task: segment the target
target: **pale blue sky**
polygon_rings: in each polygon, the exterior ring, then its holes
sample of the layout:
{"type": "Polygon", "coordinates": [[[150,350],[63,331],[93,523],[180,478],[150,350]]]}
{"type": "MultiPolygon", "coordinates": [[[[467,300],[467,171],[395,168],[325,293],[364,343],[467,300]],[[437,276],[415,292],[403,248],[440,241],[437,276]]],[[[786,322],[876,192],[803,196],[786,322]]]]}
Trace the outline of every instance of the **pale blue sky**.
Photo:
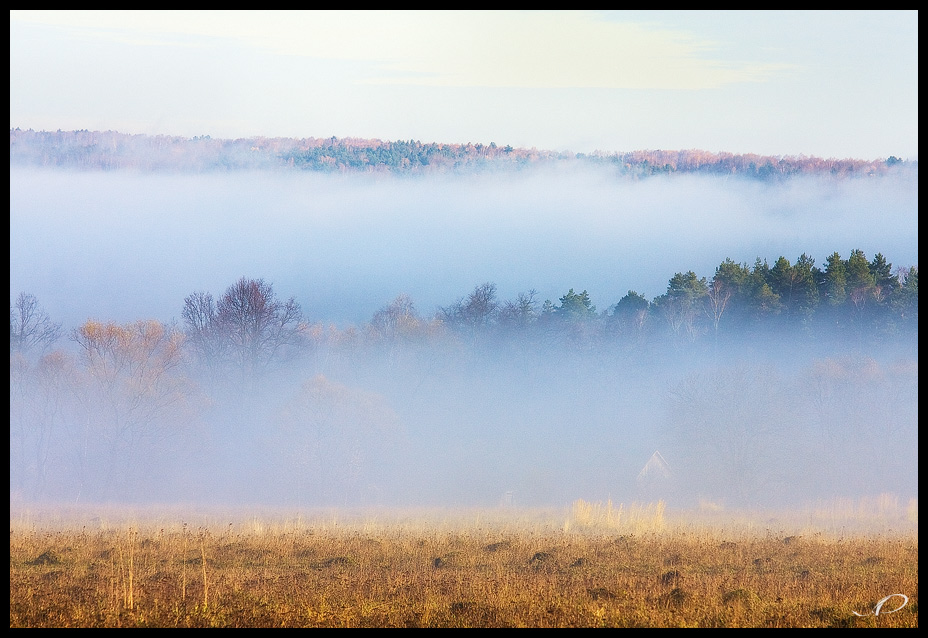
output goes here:
{"type": "Polygon", "coordinates": [[[10,124],[11,128],[116,130],[129,133],[224,136],[351,137],[449,142],[478,142],[579,152],[698,148],[710,151],[871,159],[895,157],[918,158],[918,20],[914,11],[630,11],[600,12],[496,11],[227,12],[171,11],[10,11],[10,124]]]}

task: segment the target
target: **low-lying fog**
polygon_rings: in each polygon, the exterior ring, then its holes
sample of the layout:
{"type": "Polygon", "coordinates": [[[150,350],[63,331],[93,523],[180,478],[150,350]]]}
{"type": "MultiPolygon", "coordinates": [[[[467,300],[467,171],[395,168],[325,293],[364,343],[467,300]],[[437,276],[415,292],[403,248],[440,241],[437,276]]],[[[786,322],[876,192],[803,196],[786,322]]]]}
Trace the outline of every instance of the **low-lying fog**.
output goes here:
{"type": "MultiPolygon", "coordinates": [[[[656,496],[689,504],[697,497],[743,505],[798,503],[806,499],[862,496],[888,492],[917,497],[917,336],[901,345],[791,350],[771,336],[757,337],[742,349],[690,357],[685,353],[633,356],[606,348],[591,352],[512,345],[454,351],[446,346],[379,353],[376,358],[316,353],[243,390],[225,383],[204,384],[209,403],[190,431],[160,438],[150,451],[130,436],[96,454],[78,454],[97,434],[65,408],[45,421],[41,433],[11,431],[11,493],[22,498],[89,501],[425,505],[551,505],[579,499],[625,501],[656,496]],[[658,448],[675,474],[676,492],[643,494],[635,477],[658,448]]],[[[546,169],[518,173],[413,179],[280,173],[185,176],[10,170],[11,303],[21,291],[34,295],[51,319],[69,331],[89,319],[122,323],[143,319],[181,323],[185,297],[200,290],[218,296],[241,277],[265,279],[281,299],[296,298],[307,320],[344,328],[361,325],[403,293],[425,319],[485,282],[495,282],[500,302],[532,289],[555,304],[570,289],[587,291],[598,312],[606,311],[632,289],[650,300],[664,293],[673,274],[690,270],[709,280],[726,257],[741,264],[809,254],[820,268],[831,253],[882,253],[895,267],[918,265],[917,173],[866,180],[793,179],[782,184],[683,176],[626,182],[607,170],[546,169]]],[[[73,350],[74,343],[63,337],[55,346],[73,350]]],[[[31,404],[29,415],[53,411],[31,404]]]]}
{"type": "Polygon", "coordinates": [[[598,310],[605,310],[632,289],[649,299],[664,293],[673,274],[690,270],[710,279],[724,258],[751,265],[758,256],[772,264],[782,255],[793,261],[805,252],[821,267],[829,254],[860,249],[871,257],[879,251],[896,265],[917,265],[917,176],[839,181],[796,179],[779,186],[733,179],[675,176],[628,183],[605,170],[550,169],[522,173],[412,179],[306,174],[217,174],[193,176],[11,171],[10,200],[11,293],[31,291],[55,319],[71,326],[92,317],[121,321],[178,318],[184,297],[196,290],[220,292],[241,275],[269,280],[281,296],[294,296],[311,318],[343,324],[364,322],[398,294],[407,293],[425,315],[455,300],[483,281],[494,282],[505,300],[533,288],[553,303],[570,288],[588,291],[598,310]]]}

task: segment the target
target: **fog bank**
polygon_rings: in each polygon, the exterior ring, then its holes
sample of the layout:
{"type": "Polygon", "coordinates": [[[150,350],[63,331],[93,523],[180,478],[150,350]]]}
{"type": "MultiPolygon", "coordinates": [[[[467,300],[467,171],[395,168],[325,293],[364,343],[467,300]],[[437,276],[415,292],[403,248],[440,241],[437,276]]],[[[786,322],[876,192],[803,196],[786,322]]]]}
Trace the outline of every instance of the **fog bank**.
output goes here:
{"type": "Polygon", "coordinates": [[[804,252],[820,265],[835,250],[845,258],[858,247],[870,257],[879,251],[896,266],[917,265],[917,173],[870,180],[794,179],[781,184],[681,175],[627,182],[603,170],[546,168],[521,172],[463,177],[436,176],[420,179],[280,173],[183,176],[10,170],[11,297],[25,290],[40,299],[52,317],[71,327],[91,317],[121,321],[178,318],[185,296],[199,290],[219,292],[240,276],[264,278],[283,296],[294,296],[312,319],[340,324],[362,322],[401,292],[409,295],[424,315],[455,300],[483,281],[496,282],[501,299],[532,289],[554,302],[569,289],[586,290],[601,312],[633,289],[650,300],[664,292],[673,273],[691,270],[708,279],[725,258],[750,265],[759,257],[773,264],[780,255],[793,261],[804,252]]]}
{"type": "Polygon", "coordinates": [[[554,303],[570,289],[587,291],[601,313],[633,289],[650,300],[664,293],[674,273],[691,270],[709,279],[724,258],[744,263],[810,254],[820,267],[831,252],[882,254],[895,266],[917,266],[917,174],[853,180],[799,179],[778,183],[682,176],[623,182],[608,171],[545,169],[502,174],[416,179],[281,173],[184,176],[11,170],[11,302],[21,290],[35,296],[52,320],[70,330],[90,318],[121,323],[149,319],[180,324],[185,297],[198,290],[218,296],[240,277],[263,278],[282,299],[294,297],[311,323],[361,325],[400,294],[409,295],[420,315],[418,338],[365,342],[355,331],[318,333],[303,357],[249,380],[185,360],[156,401],[140,410],[134,377],[124,387],[105,387],[75,359],[11,360],[11,495],[68,502],[151,502],[331,506],[440,506],[561,505],[579,498],[590,500],[666,499],[674,504],[791,505],[819,498],[851,498],[889,492],[917,499],[917,333],[842,342],[758,330],[725,347],[683,348],[669,342],[642,350],[577,334],[504,339],[430,331],[428,319],[484,282],[495,282],[500,302],[531,289],[554,303]],[[640,473],[657,449],[670,466],[668,476],[642,482],[640,473]]]}

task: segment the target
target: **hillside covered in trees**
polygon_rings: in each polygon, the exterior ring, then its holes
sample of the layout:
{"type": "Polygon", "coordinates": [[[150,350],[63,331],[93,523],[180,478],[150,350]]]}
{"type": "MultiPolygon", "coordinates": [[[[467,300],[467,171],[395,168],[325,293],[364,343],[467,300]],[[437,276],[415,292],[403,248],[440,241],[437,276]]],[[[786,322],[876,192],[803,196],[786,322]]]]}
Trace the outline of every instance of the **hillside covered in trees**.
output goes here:
{"type": "Polygon", "coordinates": [[[10,129],[10,166],[49,167],[83,170],[121,170],[181,172],[201,172],[251,170],[296,170],[326,172],[366,172],[411,175],[440,172],[470,172],[508,170],[544,163],[588,163],[614,167],[619,174],[631,178],[674,173],[695,173],[709,175],[733,175],[762,180],[782,179],[796,175],[827,175],[842,177],[882,175],[896,167],[917,166],[917,162],[905,161],[895,157],[868,160],[746,154],[692,150],[642,150],[630,152],[598,152],[587,154],[528,149],[490,143],[453,143],[347,138],[269,138],[213,139],[208,135],[189,138],[179,136],[127,134],[110,131],[41,131],[10,129]]]}

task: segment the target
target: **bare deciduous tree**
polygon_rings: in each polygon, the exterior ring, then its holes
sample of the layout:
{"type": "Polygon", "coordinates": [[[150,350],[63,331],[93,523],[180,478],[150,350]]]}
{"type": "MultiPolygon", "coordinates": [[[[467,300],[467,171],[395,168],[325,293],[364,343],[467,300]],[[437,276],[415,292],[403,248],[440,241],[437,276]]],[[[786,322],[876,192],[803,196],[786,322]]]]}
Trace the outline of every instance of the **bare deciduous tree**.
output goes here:
{"type": "Polygon", "coordinates": [[[47,314],[39,305],[37,300],[33,295],[22,292],[10,307],[10,353],[17,352],[25,354],[35,349],[45,350],[61,336],[62,332],[60,324],[52,322],[47,314]]]}
{"type": "Polygon", "coordinates": [[[212,294],[205,292],[195,292],[186,298],[182,315],[186,329],[186,341],[188,345],[204,363],[211,367],[219,363],[222,359],[225,344],[219,327],[217,310],[212,294]]]}
{"type": "Polygon", "coordinates": [[[18,353],[12,354],[10,360],[10,476],[11,492],[35,498],[44,496],[50,468],[67,467],[68,429],[68,411],[75,372],[71,358],[60,350],[54,350],[33,362],[18,353]]]}
{"type": "Polygon", "coordinates": [[[244,378],[255,378],[275,362],[284,361],[299,351],[304,342],[305,330],[301,308],[293,298],[286,301],[279,300],[273,290],[273,286],[262,279],[242,278],[227,289],[215,304],[210,293],[198,292],[186,297],[183,316],[187,333],[193,347],[201,358],[210,366],[229,362],[240,371],[244,378]]]}
{"type": "Polygon", "coordinates": [[[421,319],[418,314],[411,298],[405,294],[400,294],[390,304],[378,310],[371,319],[370,326],[374,337],[379,341],[391,342],[404,335],[415,334],[421,323],[421,319]]]}
{"type": "Polygon", "coordinates": [[[158,420],[164,409],[184,398],[185,382],[174,373],[180,363],[182,335],[157,321],[136,321],[126,325],[88,321],[72,332],[72,339],[81,347],[81,358],[88,375],[88,381],[95,390],[91,395],[96,408],[92,411],[100,418],[112,417],[110,425],[119,433],[126,433],[134,429],[147,426],[158,420]]]}
{"type": "Polygon", "coordinates": [[[103,483],[98,487],[107,490],[117,486],[117,476],[123,484],[151,447],[183,431],[183,426],[192,422],[200,406],[198,390],[179,372],[183,335],[157,321],[150,320],[121,325],[109,322],[88,321],[72,332],[71,338],[79,345],[83,372],[74,390],[83,416],[82,450],[96,450],[103,458],[83,457],[84,479],[102,473],[103,483]],[[101,468],[91,467],[102,462],[101,468]]]}
{"type": "Polygon", "coordinates": [[[506,327],[516,329],[523,329],[529,326],[537,320],[539,314],[537,298],[538,294],[535,289],[531,289],[527,292],[519,293],[516,299],[507,301],[503,303],[499,310],[498,316],[498,320],[500,324],[506,327]]]}
{"type": "Polygon", "coordinates": [[[496,294],[496,285],[489,282],[477,285],[469,295],[449,306],[441,308],[439,312],[439,318],[447,325],[468,335],[472,341],[476,342],[479,334],[487,329],[497,320],[500,307],[496,294]]]}
{"type": "Polygon", "coordinates": [[[718,331],[721,318],[732,296],[732,289],[722,281],[714,280],[707,290],[707,313],[713,325],[715,335],[718,336],[718,331]]]}

